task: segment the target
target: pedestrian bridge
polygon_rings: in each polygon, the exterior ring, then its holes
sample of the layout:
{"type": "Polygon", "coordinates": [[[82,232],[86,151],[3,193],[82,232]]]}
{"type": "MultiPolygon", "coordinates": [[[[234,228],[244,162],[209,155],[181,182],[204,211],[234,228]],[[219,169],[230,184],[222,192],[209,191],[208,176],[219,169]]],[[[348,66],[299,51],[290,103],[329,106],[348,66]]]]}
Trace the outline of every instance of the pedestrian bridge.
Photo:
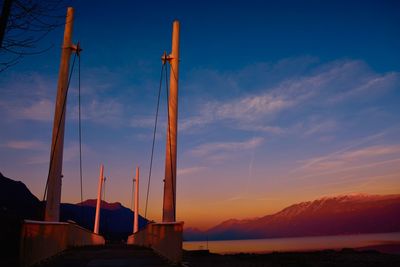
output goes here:
{"type": "MultiPolygon", "coordinates": [[[[62,261],[66,260],[68,264],[53,265],[56,266],[87,266],[79,261],[97,260],[109,261],[116,264],[121,261],[125,263],[140,262],[143,255],[152,258],[165,258],[164,262],[179,263],[182,261],[182,236],[183,222],[163,223],[150,223],[144,228],[128,237],[127,245],[113,246],[106,245],[103,237],[77,225],[72,222],[49,222],[25,220],[22,227],[20,249],[20,266],[31,266],[39,263],[56,255],[60,255],[57,259],[61,257],[62,261]],[[69,252],[67,259],[63,259],[65,253],[61,254],[60,253],[69,249],[73,249],[69,252]],[[141,257],[134,259],[138,252],[141,257]],[[115,258],[114,255],[123,255],[115,258]],[[154,251],[151,254],[148,250],[154,251]],[[130,249],[126,249],[129,244],[130,249]],[[132,256],[128,252],[133,252],[132,256]],[[83,258],[79,258],[81,254],[83,258]]],[[[146,263],[155,261],[147,259],[144,265],[97,265],[100,266],[155,266],[146,263]]],[[[89,266],[98,266],[91,263],[89,266]]]]}
{"type": "Polygon", "coordinates": [[[31,266],[43,260],[51,257],[67,249],[67,248],[76,247],[96,245],[104,245],[105,241],[103,237],[73,223],[36,221],[25,220],[22,226],[19,257],[21,266],[31,266]]]}
{"type": "MultiPolygon", "coordinates": [[[[126,266],[118,264],[119,257],[113,258],[113,255],[126,255],[131,250],[121,247],[115,250],[105,245],[105,239],[99,233],[102,185],[104,180],[103,173],[103,164],[100,169],[99,185],[94,228],[93,232],[79,226],[73,222],[60,222],[61,185],[64,143],[66,109],[67,95],[76,55],[80,64],[80,54],[82,50],[79,44],[73,45],[72,40],[74,10],[70,7],[67,11],[62,51],[54,119],[51,151],[49,168],[44,197],[45,206],[44,221],[37,221],[25,220],[22,225],[20,239],[19,261],[21,266],[32,266],[61,253],[68,249],[74,248],[77,256],[81,253],[90,257],[100,256],[103,262],[109,260],[111,264],[100,265],[99,259],[89,266],[126,266]],[[75,53],[70,74],[69,62],[72,53],[75,53]],[[89,250],[87,246],[97,247],[89,250]],[[84,251],[77,249],[85,247],[84,251]]],[[[161,75],[151,154],[147,192],[145,216],[146,216],[154,148],[157,125],[157,120],[163,76],[165,74],[167,96],[168,100],[168,117],[166,147],[165,176],[163,181],[164,185],[163,212],[162,223],[148,223],[144,229],[138,229],[139,201],[138,185],[139,173],[138,167],[136,172],[135,213],[133,235],[129,236],[127,244],[140,246],[144,248],[151,248],[155,255],[159,255],[174,263],[180,263],[182,259],[182,234],[183,222],[176,222],[176,187],[178,99],[179,49],[179,22],[174,20],[172,34],[172,52],[168,56],[165,51],[162,60],[161,75]],[[168,78],[167,61],[170,67],[170,86],[168,90],[168,78]]],[[[82,157],[80,148],[80,167],[81,201],[83,203],[82,174],[82,157]]],[[[81,128],[80,101],[79,104],[79,143],[81,149],[81,128]]],[[[60,266],[87,266],[72,262],[66,265],[62,264],[60,266]]],[[[132,255],[125,261],[131,262],[132,255]]],[[[80,95],[80,82],[78,82],[78,90],[80,95]]],[[[80,81],[80,67],[78,76],[80,81]]]]}
{"type": "Polygon", "coordinates": [[[170,264],[151,250],[151,249],[134,246],[120,245],[107,245],[103,246],[96,246],[84,247],[77,249],[76,248],[70,249],[61,254],[46,261],[39,265],[41,267],[58,267],[63,266],[84,267],[89,266],[94,267],[107,266],[114,267],[112,266],[125,267],[131,266],[154,267],[163,267],[170,266],[170,264]]]}

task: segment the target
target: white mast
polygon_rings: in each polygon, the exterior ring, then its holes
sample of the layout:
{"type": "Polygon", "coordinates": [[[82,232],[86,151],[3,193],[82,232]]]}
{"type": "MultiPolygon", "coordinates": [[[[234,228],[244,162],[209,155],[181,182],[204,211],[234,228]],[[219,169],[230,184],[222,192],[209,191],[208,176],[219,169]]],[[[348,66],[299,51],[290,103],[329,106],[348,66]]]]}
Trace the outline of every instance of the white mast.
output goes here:
{"type": "Polygon", "coordinates": [[[94,228],[94,233],[99,234],[100,217],[101,205],[101,200],[102,186],[104,179],[103,173],[104,171],[104,167],[102,163],[100,167],[100,172],[98,186],[98,191],[96,207],[95,221],[94,228]]]}
{"type": "Polygon", "coordinates": [[[139,226],[139,167],[137,167],[136,170],[136,176],[134,180],[135,182],[136,180],[135,189],[135,195],[134,212],[134,224],[133,233],[134,233],[138,232],[139,226]]]}

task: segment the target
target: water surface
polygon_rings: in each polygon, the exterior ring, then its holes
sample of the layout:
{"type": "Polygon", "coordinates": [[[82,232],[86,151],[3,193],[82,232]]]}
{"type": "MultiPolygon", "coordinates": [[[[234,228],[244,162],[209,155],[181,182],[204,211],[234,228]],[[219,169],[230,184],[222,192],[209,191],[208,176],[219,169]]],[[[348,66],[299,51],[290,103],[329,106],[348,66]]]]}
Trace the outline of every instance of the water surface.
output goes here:
{"type": "Polygon", "coordinates": [[[260,239],[242,240],[205,241],[188,241],[183,243],[183,249],[190,250],[209,249],[211,252],[224,254],[229,253],[259,253],[291,251],[306,251],[330,249],[355,248],[385,246],[396,246],[400,251],[400,233],[383,233],[379,234],[367,234],[349,235],[329,236],[307,237],[283,238],[260,239]]]}

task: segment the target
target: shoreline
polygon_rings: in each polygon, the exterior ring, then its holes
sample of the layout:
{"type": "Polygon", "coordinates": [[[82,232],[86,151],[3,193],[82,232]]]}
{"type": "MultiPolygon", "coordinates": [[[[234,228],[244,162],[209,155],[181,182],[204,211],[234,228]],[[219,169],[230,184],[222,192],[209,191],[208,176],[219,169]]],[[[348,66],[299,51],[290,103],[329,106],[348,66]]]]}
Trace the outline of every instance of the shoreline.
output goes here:
{"type": "Polygon", "coordinates": [[[352,247],[335,248],[317,249],[309,249],[287,250],[269,250],[249,252],[248,251],[242,252],[213,252],[208,249],[204,249],[190,250],[184,249],[184,251],[191,252],[204,252],[208,251],[210,253],[222,255],[248,254],[259,254],[282,253],[303,253],[323,251],[335,251],[337,252],[346,249],[353,250],[361,252],[366,251],[374,251],[385,254],[400,254],[400,242],[387,242],[379,244],[366,246],[352,248],[352,247]]]}
{"type": "Polygon", "coordinates": [[[219,266],[223,267],[234,266],[250,266],[255,267],[282,266],[313,266],[317,267],[328,266],[334,267],[349,266],[355,267],[360,266],[370,267],[381,266],[400,266],[400,253],[393,254],[381,252],[369,247],[367,248],[357,248],[359,249],[344,248],[340,250],[321,250],[297,252],[280,252],[258,253],[241,253],[223,254],[213,253],[206,250],[188,251],[184,249],[184,263],[188,266],[194,267],[207,266],[219,266]]]}
{"type": "Polygon", "coordinates": [[[328,250],[340,250],[344,248],[348,248],[360,250],[376,250],[385,253],[391,253],[400,254],[400,232],[393,233],[381,233],[367,234],[351,235],[329,236],[294,237],[259,239],[231,240],[191,241],[184,242],[183,247],[186,250],[201,250],[208,249],[214,253],[224,254],[245,253],[255,253],[259,254],[277,252],[304,252],[328,250]]]}

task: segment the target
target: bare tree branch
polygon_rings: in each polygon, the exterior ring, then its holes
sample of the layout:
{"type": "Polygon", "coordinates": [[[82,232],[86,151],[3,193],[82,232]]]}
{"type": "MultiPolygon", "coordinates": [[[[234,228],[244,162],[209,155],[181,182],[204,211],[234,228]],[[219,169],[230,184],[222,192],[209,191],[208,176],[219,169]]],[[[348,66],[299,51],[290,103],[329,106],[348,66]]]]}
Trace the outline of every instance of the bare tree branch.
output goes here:
{"type": "Polygon", "coordinates": [[[44,46],[41,41],[54,29],[65,24],[65,11],[69,0],[4,0],[2,7],[2,11],[0,21],[0,72],[13,66],[19,62],[24,56],[38,54],[42,53],[50,49],[53,45],[48,45],[44,46]]]}

